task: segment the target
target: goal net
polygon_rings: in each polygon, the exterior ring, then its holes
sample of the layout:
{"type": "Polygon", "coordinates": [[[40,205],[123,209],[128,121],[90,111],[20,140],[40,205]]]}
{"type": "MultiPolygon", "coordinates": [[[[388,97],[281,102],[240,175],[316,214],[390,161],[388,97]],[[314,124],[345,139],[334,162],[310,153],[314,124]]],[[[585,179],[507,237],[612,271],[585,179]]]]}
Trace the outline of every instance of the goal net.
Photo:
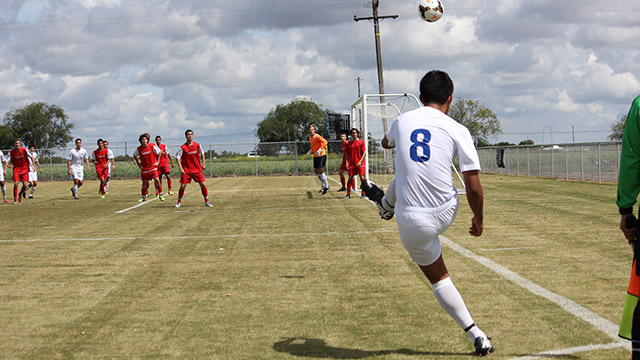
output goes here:
{"type": "MultiPolygon", "coordinates": [[[[362,138],[366,145],[367,158],[366,162],[366,175],[368,179],[370,174],[383,175],[394,174],[395,154],[394,149],[385,149],[381,147],[381,142],[388,129],[398,116],[404,113],[418,108],[422,106],[415,95],[405,93],[403,94],[363,94],[351,107],[351,117],[352,125],[360,129],[362,138]]],[[[451,171],[454,175],[454,182],[460,193],[465,193],[464,184],[459,172],[454,166],[451,171]]]]}
{"type": "Polygon", "coordinates": [[[361,138],[365,141],[367,154],[366,167],[367,178],[370,174],[394,174],[394,151],[381,148],[381,142],[386,132],[390,126],[397,117],[406,112],[417,108],[421,106],[416,95],[406,94],[363,94],[351,107],[351,117],[354,127],[360,128],[361,134],[361,138]]]}

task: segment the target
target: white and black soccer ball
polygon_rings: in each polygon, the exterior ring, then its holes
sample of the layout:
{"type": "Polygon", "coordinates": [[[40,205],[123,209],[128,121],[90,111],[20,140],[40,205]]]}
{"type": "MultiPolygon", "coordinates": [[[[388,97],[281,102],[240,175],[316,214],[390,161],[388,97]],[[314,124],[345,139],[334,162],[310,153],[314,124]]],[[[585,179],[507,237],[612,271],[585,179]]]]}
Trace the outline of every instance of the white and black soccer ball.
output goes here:
{"type": "Polygon", "coordinates": [[[420,0],[418,8],[420,17],[425,21],[430,22],[434,22],[438,20],[442,17],[443,13],[443,6],[441,0],[420,0]]]}

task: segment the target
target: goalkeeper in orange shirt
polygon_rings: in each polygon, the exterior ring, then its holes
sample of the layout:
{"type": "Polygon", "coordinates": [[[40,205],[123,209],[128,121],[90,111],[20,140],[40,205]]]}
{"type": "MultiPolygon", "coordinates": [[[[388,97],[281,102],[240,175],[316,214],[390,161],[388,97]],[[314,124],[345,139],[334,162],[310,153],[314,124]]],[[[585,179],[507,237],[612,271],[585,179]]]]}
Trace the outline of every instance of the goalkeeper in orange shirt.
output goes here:
{"type": "Polygon", "coordinates": [[[324,172],[324,167],[326,166],[326,162],[327,158],[325,148],[328,143],[323,137],[316,133],[316,128],[312,123],[309,127],[311,149],[308,153],[309,155],[313,154],[314,158],[314,171],[321,183],[322,187],[320,191],[323,195],[327,193],[330,188],[328,183],[326,174],[324,172]]]}

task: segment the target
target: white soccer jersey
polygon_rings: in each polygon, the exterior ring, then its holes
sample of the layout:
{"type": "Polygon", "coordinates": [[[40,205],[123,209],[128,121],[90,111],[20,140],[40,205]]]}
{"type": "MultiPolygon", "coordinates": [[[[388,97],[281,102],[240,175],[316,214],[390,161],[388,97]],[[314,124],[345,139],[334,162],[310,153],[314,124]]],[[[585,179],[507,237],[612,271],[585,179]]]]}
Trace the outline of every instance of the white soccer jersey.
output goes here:
{"type": "Polygon", "coordinates": [[[35,162],[37,162],[39,157],[39,156],[35,151],[31,152],[29,151],[27,152],[31,155],[29,158],[29,172],[34,172],[36,171],[35,162]]]}
{"type": "Polygon", "coordinates": [[[4,173],[5,165],[6,160],[2,151],[0,151],[0,181],[5,181],[4,173]]]}
{"type": "Polygon", "coordinates": [[[70,165],[72,169],[77,169],[82,170],[83,168],[85,159],[89,159],[88,154],[84,148],[78,149],[74,147],[74,148],[70,150],[69,154],[67,159],[70,161],[70,165]]]}
{"type": "Polygon", "coordinates": [[[110,160],[112,159],[114,159],[114,154],[112,150],[111,149],[107,149],[108,151],[107,155],[107,159],[110,161],[107,162],[108,172],[109,177],[111,174],[111,168],[112,164],[110,160]]]}
{"type": "Polygon", "coordinates": [[[390,145],[396,145],[396,172],[395,176],[396,188],[396,208],[436,208],[444,204],[456,195],[456,190],[453,184],[451,165],[455,156],[459,157],[461,171],[480,170],[479,158],[468,129],[437,109],[429,107],[422,107],[399,116],[391,126],[386,135],[390,145]]]}

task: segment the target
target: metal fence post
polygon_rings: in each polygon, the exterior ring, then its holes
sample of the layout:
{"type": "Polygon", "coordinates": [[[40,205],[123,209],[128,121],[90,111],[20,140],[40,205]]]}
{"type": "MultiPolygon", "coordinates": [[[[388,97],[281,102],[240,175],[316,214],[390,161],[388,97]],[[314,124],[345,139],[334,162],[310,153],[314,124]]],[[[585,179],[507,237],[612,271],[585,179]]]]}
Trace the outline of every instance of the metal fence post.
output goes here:
{"type": "Polygon", "coordinates": [[[527,146],[527,176],[530,176],[530,148],[531,147],[527,146]]]}
{"type": "Polygon", "coordinates": [[[538,171],[538,176],[542,176],[542,165],[541,152],[542,148],[540,145],[538,148],[538,171]]]}
{"type": "Polygon", "coordinates": [[[255,166],[256,178],[258,175],[258,157],[257,148],[257,144],[254,144],[254,148],[255,162],[255,166]]]}
{"type": "Polygon", "coordinates": [[[581,143],[580,148],[580,153],[581,171],[581,181],[584,181],[584,161],[583,150],[583,146],[581,143]]]}
{"type": "Polygon", "coordinates": [[[554,145],[552,145],[551,148],[551,164],[552,178],[555,178],[555,160],[554,145]]]}
{"type": "Polygon", "coordinates": [[[565,179],[568,180],[569,178],[569,171],[568,166],[569,168],[568,154],[569,146],[567,145],[565,145],[565,179]]]}
{"type": "Polygon", "coordinates": [[[598,181],[600,184],[601,180],[601,145],[602,144],[598,143],[598,181]]]}
{"type": "Polygon", "coordinates": [[[297,148],[298,140],[295,140],[294,144],[295,162],[296,174],[298,177],[299,173],[298,156],[298,150],[297,148]]]}

